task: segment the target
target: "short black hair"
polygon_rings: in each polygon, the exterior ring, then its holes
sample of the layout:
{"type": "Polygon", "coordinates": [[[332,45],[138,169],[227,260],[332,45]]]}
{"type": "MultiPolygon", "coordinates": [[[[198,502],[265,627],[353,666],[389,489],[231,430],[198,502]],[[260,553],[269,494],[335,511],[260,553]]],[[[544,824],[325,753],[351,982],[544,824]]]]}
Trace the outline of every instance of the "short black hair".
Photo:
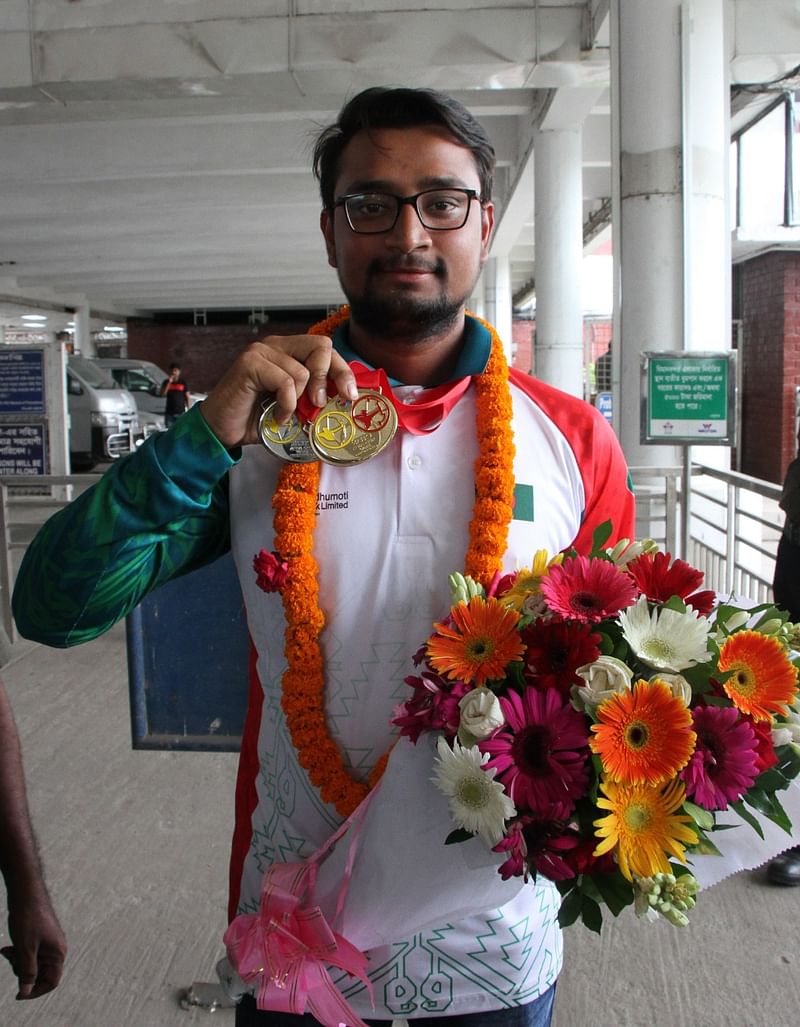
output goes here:
{"type": "Polygon", "coordinates": [[[313,153],[313,171],[318,180],[324,208],[331,209],[335,201],[334,191],[342,152],[353,137],[359,132],[379,129],[415,127],[425,125],[436,125],[445,129],[462,145],[471,151],[477,167],[481,185],[481,199],[485,202],[491,201],[495,163],[495,151],[483,126],[462,104],[448,95],[432,89],[372,87],[359,93],[345,104],[335,122],[324,129],[318,137],[313,153]]]}

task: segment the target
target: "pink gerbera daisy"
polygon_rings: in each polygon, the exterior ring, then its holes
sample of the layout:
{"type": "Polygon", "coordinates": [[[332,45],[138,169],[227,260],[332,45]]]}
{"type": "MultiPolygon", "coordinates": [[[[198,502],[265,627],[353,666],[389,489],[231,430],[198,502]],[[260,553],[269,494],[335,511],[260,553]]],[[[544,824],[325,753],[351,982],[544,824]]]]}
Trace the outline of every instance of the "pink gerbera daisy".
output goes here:
{"type": "Polygon", "coordinates": [[[565,559],[561,565],[551,567],[546,577],[542,580],[541,589],[549,608],[566,619],[584,622],[594,622],[616,615],[636,600],[638,592],[631,578],[612,562],[601,559],[590,560],[583,555],[565,559]]]}
{"type": "Polygon", "coordinates": [[[694,727],[697,737],[696,748],[689,762],[680,775],[686,786],[687,796],[707,810],[725,810],[730,802],[735,802],[750,788],[758,775],[756,738],[751,725],[743,719],[734,707],[697,707],[693,712],[694,727]]]}
{"type": "Polygon", "coordinates": [[[499,700],[506,722],[505,726],[489,738],[478,743],[481,750],[492,757],[484,767],[497,769],[497,780],[502,783],[518,810],[525,810],[547,819],[566,819],[574,808],[575,802],[585,794],[588,786],[587,756],[588,742],[584,718],[552,688],[542,692],[527,687],[522,696],[513,691],[499,700]]]}
{"type": "Polygon", "coordinates": [[[538,689],[555,688],[568,697],[572,685],[584,683],[575,673],[578,668],[593,663],[600,654],[600,635],[592,630],[589,624],[537,621],[520,632],[526,647],[524,659],[526,665],[525,678],[538,689]]]}
{"type": "Polygon", "coordinates": [[[643,594],[652,602],[664,603],[673,596],[678,596],[701,615],[706,616],[711,612],[715,599],[715,592],[708,590],[696,591],[703,582],[704,574],[679,558],[671,562],[671,554],[658,552],[642,554],[627,565],[627,571],[643,594]]]}

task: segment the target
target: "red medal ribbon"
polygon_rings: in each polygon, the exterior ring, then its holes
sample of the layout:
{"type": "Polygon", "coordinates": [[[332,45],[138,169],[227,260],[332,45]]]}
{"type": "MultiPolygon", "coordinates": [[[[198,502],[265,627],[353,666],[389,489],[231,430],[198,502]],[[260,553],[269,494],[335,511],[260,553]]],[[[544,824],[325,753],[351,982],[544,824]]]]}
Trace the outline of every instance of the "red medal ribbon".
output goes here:
{"type": "MultiPolygon", "coordinates": [[[[425,401],[418,403],[404,403],[395,394],[384,369],[371,369],[354,360],[350,365],[359,388],[368,389],[381,393],[390,401],[396,410],[400,426],[412,434],[419,435],[430,433],[440,425],[470,385],[472,378],[468,376],[455,382],[448,382],[424,391],[425,401]]],[[[314,405],[304,391],[298,401],[296,414],[304,424],[313,421],[321,408],[314,405]]],[[[337,391],[332,379],[328,379],[328,393],[331,397],[336,395],[337,391]]]]}

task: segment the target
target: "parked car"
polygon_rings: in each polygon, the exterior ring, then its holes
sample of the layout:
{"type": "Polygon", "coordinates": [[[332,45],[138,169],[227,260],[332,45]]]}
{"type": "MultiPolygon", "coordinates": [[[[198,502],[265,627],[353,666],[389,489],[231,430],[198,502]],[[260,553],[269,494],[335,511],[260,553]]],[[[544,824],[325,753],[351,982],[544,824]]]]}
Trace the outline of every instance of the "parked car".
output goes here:
{"type": "MultiPolygon", "coordinates": [[[[131,393],[135,400],[139,413],[141,426],[144,435],[153,430],[165,430],[165,398],[161,393],[161,387],[169,375],[155,364],[149,361],[128,358],[98,357],[93,361],[111,374],[117,384],[131,393]]],[[[205,394],[189,392],[190,406],[205,398],[205,394]]]]}
{"type": "Polygon", "coordinates": [[[69,356],[67,363],[67,403],[70,422],[70,458],[73,471],[89,469],[99,462],[117,458],[132,450],[139,430],[137,406],[131,393],[119,387],[108,372],[97,365],[95,361],[79,356],[69,356]]]}

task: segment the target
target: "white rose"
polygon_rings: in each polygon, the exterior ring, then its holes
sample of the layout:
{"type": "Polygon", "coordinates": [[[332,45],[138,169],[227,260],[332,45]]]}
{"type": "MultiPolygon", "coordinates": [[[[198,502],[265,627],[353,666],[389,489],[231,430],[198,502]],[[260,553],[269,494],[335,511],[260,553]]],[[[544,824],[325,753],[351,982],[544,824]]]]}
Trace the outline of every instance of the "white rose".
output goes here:
{"type": "Polygon", "coordinates": [[[633,673],[624,662],[611,656],[601,655],[596,661],[578,668],[575,673],[586,682],[586,686],[577,686],[576,692],[586,706],[596,706],[617,693],[623,693],[630,690],[633,673]]]}
{"type": "Polygon", "coordinates": [[[663,672],[652,676],[649,680],[650,685],[655,680],[659,680],[663,682],[670,688],[672,695],[676,698],[682,699],[686,707],[690,706],[692,698],[692,691],[689,683],[682,674],[675,673],[663,672]]]}
{"type": "Polygon", "coordinates": [[[794,741],[791,729],[786,726],[782,725],[780,726],[773,726],[771,732],[773,746],[776,747],[786,745],[794,741]]]}
{"type": "Polygon", "coordinates": [[[459,738],[463,744],[471,744],[470,737],[473,741],[486,738],[497,728],[503,725],[505,721],[497,696],[489,689],[485,687],[476,687],[462,697],[459,703],[460,715],[459,738]],[[462,738],[462,731],[468,732],[465,736],[466,742],[462,738]]]}

